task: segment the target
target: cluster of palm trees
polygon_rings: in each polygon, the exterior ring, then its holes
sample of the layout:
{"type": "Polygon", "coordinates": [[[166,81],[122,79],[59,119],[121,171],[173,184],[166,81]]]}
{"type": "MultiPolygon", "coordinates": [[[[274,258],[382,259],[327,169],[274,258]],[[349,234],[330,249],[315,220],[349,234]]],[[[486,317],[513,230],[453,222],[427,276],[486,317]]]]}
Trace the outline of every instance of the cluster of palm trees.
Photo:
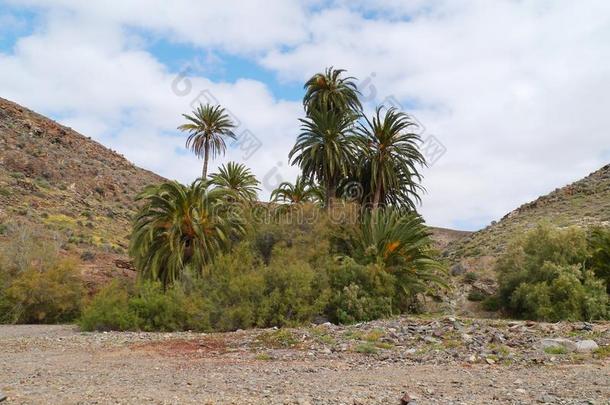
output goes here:
{"type": "Polygon", "coordinates": [[[327,208],[331,207],[333,200],[343,197],[342,186],[346,184],[359,184],[361,192],[357,200],[364,206],[373,210],[381,206],[389,206],[414,211],[419,198],[421,175],[418,169],[426,165],[425,160],[418,147],[421,137],[412,131],[417,125],[408,115],[393,108],[377,107],[372,118],[368,118],[363,111],[354,77],[344,77],[345,70],[331,68],[315,75],[305,84],[306,92],[303,102],[306,117],[301,120],[301,131],[294,146],[289,155],[292,164],[298,165],[304,178],[312,184],[318,184],[324,191],[324,203],[327,208]]]}
{"type": "MultiPolygon", "coordinates": [[[[344,75],[346,71],[332,67],[306,81],[303,102],[305,117],[301,119],[301,130],[289,155],[290,162],[302,171],[294,183],[284,182],[271,193],[271,200],[288,206],[310,202],[319,203],[330,209],[335,200],[348,197],[360,204],[371,228],[380,233],[377,225],[385,222],[378,217],[391,207],[393,228],[388,225],[388,233],[394,229],[411,230],[402,236],[393,235],[387,246],[379,247],[382,256],[394,252],[407,251],[397,245],[411,243],[409,238],[425,238],[420,227],[408,225],[417,221],[413,215],[421,189],[419,168],[425,165],[425,160],[418,148],[419,137],[410,130],[417,124],[407,115],[393,108],[378,107],[370,119],[364,114],[355,79],[344,75]],[[348,188],[356,185],[359,192],[355,195],[348,193],[348,188]]],[[[243,217],[230,208],[236,205],[252,205],[257,199],[260,184],[251,171],[242,164],[230,162],[208,177],[208,161],[226,152],[226,139],[236,139],[235,126],[226,110],[219,105],[199,105],[191,114],[183,114],[187,122],[177,128],[189,134],[185,146],[203,159],[202,177],[187,187],[175,181],[149,187],[137,198],[143,204],[136,218],[129,251],[136,266],[145,277],[162,281],[167,286],[187,272],[200,274],[219,252],[225,251],[245,232],[243,217]]]]}

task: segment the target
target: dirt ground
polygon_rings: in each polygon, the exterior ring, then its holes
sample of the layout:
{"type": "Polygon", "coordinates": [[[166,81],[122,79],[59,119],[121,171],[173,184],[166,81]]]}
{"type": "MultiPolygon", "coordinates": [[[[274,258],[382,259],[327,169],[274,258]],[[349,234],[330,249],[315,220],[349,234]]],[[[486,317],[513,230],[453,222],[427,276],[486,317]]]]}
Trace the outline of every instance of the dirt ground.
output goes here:
{"type": "MultiPolygon", "coordinates": [[[[330,325],[291,330],[289,334],[273,330],[241,331],[223,334],[174,333],[82,333],[72,326],[0,326],[0,391],[7,396],[6,404],[348,404],[400,404],[402,397],[409,404],[501,404],[547,403],[570,404],[610,404],[610,360],[592,355],[553,355],[527,348],[530,342],[541,337],[568,333],[569,325],[554,329],[519,326],[523,332],[512,332],[514,325],[493,325],[455,321],[465,328],[480,330],[483,337],[490,333],[503,333],[507,349],[494,356],[476,346],[477,334],[467,329],[468,345],[457,344],[448,322],[398,320],[393,323],[340,327],[330,325]]],[[[608,324],[590,333],[599,340],[607,339],[608,324]]]]}

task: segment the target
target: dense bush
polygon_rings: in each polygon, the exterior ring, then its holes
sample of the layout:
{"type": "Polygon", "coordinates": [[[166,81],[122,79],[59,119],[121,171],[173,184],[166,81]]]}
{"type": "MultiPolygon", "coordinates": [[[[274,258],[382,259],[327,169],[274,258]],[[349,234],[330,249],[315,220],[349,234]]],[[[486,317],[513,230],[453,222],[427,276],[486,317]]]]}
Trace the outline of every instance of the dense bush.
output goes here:
{"type": "MultiPolygon", "coordinates": [[[[428,256],[411,248],[420,232],[402,234],[416,239],[400,238],[405,247],[399,246],[395,240],[389,240],[392,256],[380,254],[380,261],[364,254],[357,254],[354,246],[338,252],[330,241],[332,235],[336,235],[325,214],[313,213],[316,208],[310,205],[297,215],[313,215],[311,221],[286,217],[296,212],[283,214],[270,221],[252,226],[248,234],[233,247],[232,251],[219,256],[201,272],[194,272],[163,291],[160,285],[140,282],[131,290],[125,286],[111,285],[98,294],[84,311],[80,324],[83,329],[178,330],[231,330],[254,327],[291,326],[310,323],[320,316],[336,322],[347,323],[374,319],[415,310],[420,299],[430,286],[417,282],[419,278],[436,274],[436,267],[428,256]],[[408,259],[409,255],[426,264],[423,274],[418,273],[420,263],[408,259]],[[349,250],[357,259],[345,255],[349,250]]],[[[345,226],[342,238],[352,241],[359,236],[362,228],[345,226]]],[[[380,242],[380,248],[386,249],[385,242],[380,242]]],[[[416,247],[427,248],[426,243],[416,247]]]]}
{"type": "Polygon", "coordinates": [[[329,267],[329,278],[332,294],[327,311],[327,315],[332,322],[351,323],[359,321],[366,321],[389,316],[396,313],[402,312],[398,304],[400,300],[396,300],[397,292],[397,278],[389,272],[381,271],[374,265],[361,265],[350,259],[345,259],[342,264],[329,267]]]}
{"type": "Polygon", "coordinates": [[[57,238],[30,227],[22,225],[12,225],[9,230],[8,244],[5,245],[0,253],[0,323],[52,323],[73,321],[79,314],[84,291],[83,283],[76,262],[59,257],[57,238]]]}
{"type": "Polygon", "coordinates": [[[605,228],[597,227],[592,230],[588,239],[590,254],[586,264],[588,268],[592,269],[598,278],[605,282],[607,291],[610,295],[610,228],[605,228]]]}
{"type": "Polygon", "coordinates": [[[585,267],[590,252],[585,231],[576,228],[556,229],[548,225],[541,225],[512,244],[508,250],[498,261],[496,269],[499,273],[499,299],[503,307],[514,315],[526,318],[551,321],[566,320],[587,320],[603,318],[608,315],[608,298],[603,281],[595,277],[594,273],[585,267]]]}
{"type": "Polygon", "coordinates": [[[153,331],[206,330],[210,329],[205,316],[206,312],[203,300],[195,295],[189,296],[177,285],[165,291],[159,282],[144,282],[135,287],[124,284],[113,282],[102,289],[84,310],[78,322],[82,330],[134,330],[153,331]]]}

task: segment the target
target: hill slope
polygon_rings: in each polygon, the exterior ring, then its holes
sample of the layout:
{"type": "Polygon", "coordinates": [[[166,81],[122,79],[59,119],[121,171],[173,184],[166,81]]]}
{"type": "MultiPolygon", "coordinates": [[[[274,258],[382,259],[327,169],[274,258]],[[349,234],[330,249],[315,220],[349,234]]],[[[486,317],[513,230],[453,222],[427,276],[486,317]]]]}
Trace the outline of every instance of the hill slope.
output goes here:
{"type": "Polygon", "coordinates": [[[448,244],[444,254],[455,263],[460,262],[467,267],[476,270],[487,270],[493,263],[493,259],[503,252],[510,241],[517,235],[533,227],[542,220],[548,221],[557,226],[563,227],[573,225],[583,226],[596,225],[610,225],[610,163],[582,179],[552,192],[520,207],[506,215],[499,221],[467,237],[448,244]]]}
{"type": "Polygon", "coordinates": [[[136,167],[123,157],[92,140],[68,128],[10,101],[0,98],[0,234],[6,234],[8,229],[24,224],[53,233],[60,238],[62,252],[80,256],[85,267],[104,272],[113,272],[116,268],[113,262],[125,258],[131,218],[135,211],[134,197],[145,185],[160,182],[163,178],[148,171],[136,167]]]}

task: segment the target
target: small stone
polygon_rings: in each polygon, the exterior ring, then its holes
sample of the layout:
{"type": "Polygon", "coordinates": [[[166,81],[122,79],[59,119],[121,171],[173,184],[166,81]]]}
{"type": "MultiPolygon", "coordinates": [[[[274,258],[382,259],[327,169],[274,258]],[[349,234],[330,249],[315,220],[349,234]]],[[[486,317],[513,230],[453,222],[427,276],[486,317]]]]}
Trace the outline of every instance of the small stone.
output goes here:
{"type": "Polygon", "coordinates": [[[414,398],[407,393],[404,393],[404,394],[401,399],[400,402],[401,405],[407,405],[407,404],[411,405],[415,404],[414,399],[414,398]]]}
{"type": "Polygon", "coordinates": [[[526,390],[521,388],[519,388],[514,391],[520,394],[525,394],[526,392],[526,390]]]}
{"type": "Polygon", "coordinates": [[[575,342],[576,348],[576,352],[582,353],[586,353],[591,352],[598,349],[599,347],[595,341],[591,340],[583,340],[575,342]]]}
{"type": "Polygon", "coordinates": [[[462,339],[465,343],[469,343],[473,341],[473,337],[470,335],[466,333],[465,333],[463,334],[462,335],[462,339]]]}
{"type": "Polygon", "coordinates": [[[473,354],[474,355],[469,356],[468,361],[470,363],[475,363],[477,360],[477,356],[473,354]]]}
{"type": "Polygon", "coordinates": [[[457,276],[462,274],[466,272],[466,271],[465,267],[461,264],[457,264],[453,266],[450,271],[452,276],[457,276]]]}
{"type": "Polygon", "coordinates": [[[486,358],[485,360],[488,364],[492,365],[495,364],[495,360],[491,358],[486,358]]]}
{"type": "Polygon", "coordinates": [[[430,343],[439,343],[441,342],[437,339],[433,337],[429,336],[425,336],[423,339],[425,342],[430,343]]]}
{"type": "Polygon", "coordinates": [[[0,391],[0,402],[2,402],[6,400],[7,398],[7,397],[4,393],[0,391]]]}

